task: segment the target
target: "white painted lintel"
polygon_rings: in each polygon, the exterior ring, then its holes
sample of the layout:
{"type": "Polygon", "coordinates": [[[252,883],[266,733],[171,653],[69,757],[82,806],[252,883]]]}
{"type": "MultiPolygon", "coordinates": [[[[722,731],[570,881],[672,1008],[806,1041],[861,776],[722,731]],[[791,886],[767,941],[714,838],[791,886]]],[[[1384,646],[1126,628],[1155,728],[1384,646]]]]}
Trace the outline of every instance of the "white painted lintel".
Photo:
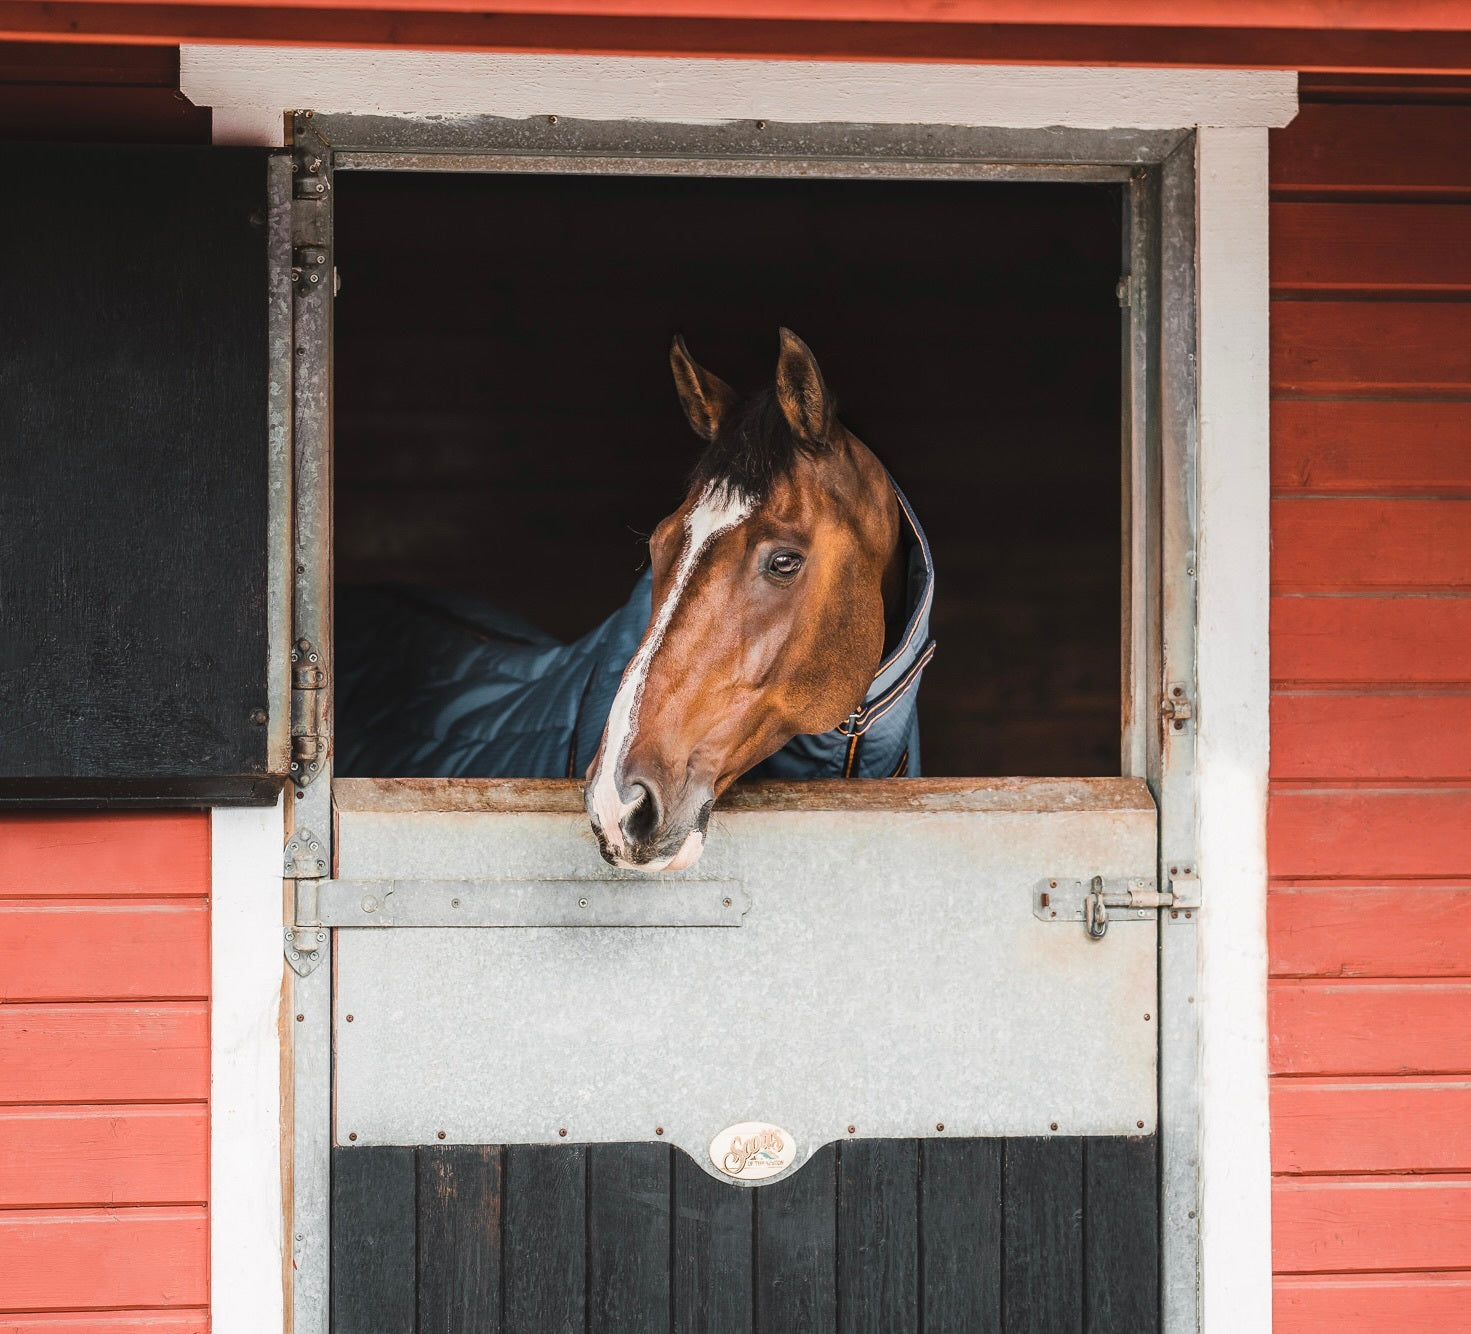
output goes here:
{"type": "Polygon", "coordinates": [[[1278,71],[1106,68],[511,54],[185,45],[180,52],[180,89],[196,104],[216,108],[216,143],[282,144],[282,111],[296,109],[368,114],[527,117],[553,114],[573,118],[703,123],[760,118],[787,123],[942,124],[1006,128],[1169,129],[1202,126],[1280,126],[1296,114],[1296,74],[1278,71]]]}

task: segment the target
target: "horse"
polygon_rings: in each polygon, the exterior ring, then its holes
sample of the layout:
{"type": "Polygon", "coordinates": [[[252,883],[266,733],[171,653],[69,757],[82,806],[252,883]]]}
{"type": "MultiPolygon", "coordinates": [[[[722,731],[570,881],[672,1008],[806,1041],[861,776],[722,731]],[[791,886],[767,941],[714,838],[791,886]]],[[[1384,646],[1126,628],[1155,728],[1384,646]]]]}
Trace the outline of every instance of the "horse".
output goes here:
{"type": "Polygon", "coordinates": [[[773,382],[743,396],[695,362],[681,336],[674,337],[669,360],[683,414],[702,446],[682,504],[658,525],[650,540],[650,566],[626,605],[578,641],[561,645],[531,625],[460,595],[410,590],[343,590],[337,599],[337,773],[370,776],[575,777],[585,765],[584,805],[601,854],[615,868],[652,872],[682,870],[699,860],[715,801],[737,778],[896,777],[919,773],[917,685],[934,647],[927,634],[934,575],[928,544],[910,506],[874,453],[842,424],[816,359],[802,339],[783,327],[773,382]]]}

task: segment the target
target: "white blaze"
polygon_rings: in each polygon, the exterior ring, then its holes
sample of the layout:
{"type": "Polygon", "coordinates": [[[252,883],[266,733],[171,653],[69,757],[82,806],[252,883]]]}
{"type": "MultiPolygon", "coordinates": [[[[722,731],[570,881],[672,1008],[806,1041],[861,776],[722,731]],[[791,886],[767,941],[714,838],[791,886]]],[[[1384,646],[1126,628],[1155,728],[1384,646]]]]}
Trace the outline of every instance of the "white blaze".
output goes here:
{"type": "MultiPolygon", "coordinates": [[[[712,482],[685,519],[685,543],[664,601],[656,610],[644,640],[625,671],[610,710],[601,760],[592,780],[591,802],[594,815],[611,850],[617,855],[623,848],[621,822],[633,804],[624,802],[619,791],[619,777],[637,725],[638,713],[647,673],[699,559],[716,537],[745,520],[751,509],[751,502],[712,482]]],[[[692,850],[697,856],[699,843],[692,849],[688,840],[676,857],[682,867],[695,859],[683,860],[692,850]]]]}

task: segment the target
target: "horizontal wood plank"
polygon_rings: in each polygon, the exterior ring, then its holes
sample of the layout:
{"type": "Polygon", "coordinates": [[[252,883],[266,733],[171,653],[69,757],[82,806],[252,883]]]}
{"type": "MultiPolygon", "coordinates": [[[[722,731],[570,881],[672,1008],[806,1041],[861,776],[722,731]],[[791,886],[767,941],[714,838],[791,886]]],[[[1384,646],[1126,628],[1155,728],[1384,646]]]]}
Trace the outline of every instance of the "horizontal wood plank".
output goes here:
{"type": "Polygon", "coordinates": [[[1274,591],[1438,590],[1471,588],[1471,499],[1343,498],[1275,499],[1271,505],[1271,578],[1274,591]]]}
{"type": "Polygon", "coordinates": [[[1375,977],[1460,976],[1471,974],[1471,885],[1319,886],[1286,886],[1275,883],[1268,894],[1269,967],[1273,976],[1375,977]]]}
{"type": "Polygon", "coordinates": [[[1384,300],[1278,301],[1271,303],[1271,379],[1274,394],[1379,395],[1434,396],[1471,394],[1471,302],[1413,302],[1384,300]]]}
{"type": "Polygon", "coordinates": [[[210,986],[209,911],[203,901],[156,904],[97,902],[64,905],[33,901],[20,903],[0,901],[0,996],[4,1001],[207,997],[210,986]]]}
{"type": "Polygon", "coordinates": [[[1271,673],[1275,682],[1370,683],[1471,683],[1471,598],[1456,595],[1430,596],[1365,595],[1348,597],[1316,596],[1279,596],[1271,599],[1271,673]]]}
{"type": "Polygon", "coordinates": [[[1358,203],[1300,203],[1275,202],[1270,210],[1271,282],[1274,290],[1401,289],[1428,291],[1471,287],[1471,213],[1462,205],[1358,203]]]}
{"type": "Polygon", "coordinates": [[[1471,692],[1414,694],[1302,693],[1276,693],[1271,700],[1271,776],[1278,780],[1312,780],[1471,779],[1471,692]]]}
{"type": "Polygon", "coordinates": [[[209,1334],[209,1312],[203,1309],[186,1310],[149,1309],[11,1314],[0,1313],[0,1334],[209,1334]]]}
{"type": "Polygon", "coordinates": [[[1415,1079],[1384,1081],[1323,1081],[1308,1079],[1279,1079],[1271,1082],[1272,1170],[1278,1174],[1471,1172],[1471,1082],[1415,1079]]]}
{"type": "Polygon", "coordinates": [[[1276,399],[1271,406],[1271,476],[1274,493],[1471,494],[1471,401],[1316,400],[1276,399]]]}
{"type": "Polygon", "coordinates": [[[159,1002],[151,1004],[0,1005],[0,1103],[185,1101],[205,1099],[209,1090],[209,1040],[207,1006],[192,1002],[159,1002]]]}
{"type": "Polygon", "coordinates": [[[1272,190],[1278,198],[1335,192],[1408,197],[1471,193],[1471,157],[1464,150],[1471,137],[1471,106],[1419,105],[1368,103],[1307,103],[1290,125],[1271,134],[1270,175],[1272,190]]]}
{"type": "Polygon", "coordinates": [[[0,1275],[4,1275],[3,1301],[13,1309],[70,1311],[90,1307],[198,1307],[208,1302],[207,1260],[208,1238],[207,1216],[204,1208],[137,1208],[110,1210],[62,1211],[14,1211],[0,1214],[0,1275]]]}
{"type": "Polygon", "coordinates": [[[204,896],[210,889],[209,816],[203,811],[106,813],[0,814],[0,897],[111,897],[204,896]]]}
{"type": "Polygon", "coordinates": [[[208,1197],[209,1115],[205,1103],[177,1105],[43,1108],[0,1108],[0,1207],[205,1203],[208,1197]]]}
{"type": "Polygon", "coordinates": [[[1413,1273],[1328,1276],[1280,1276],[1274,1282],[1273,1334],[1322,1334],[1326,1329],[1338,1334],[1444,1334],[1459,1327],[1471,1302],[1471,1273],[1413,1273]]]}
{"type": "Polygon", "coordinates": [[[1471,1011],[1471,981],[1439,982],[1308,982],[1277,980],[1269,985],[1269,1047],[1272,1072],[1287,1075],[1370,1075],[1471,1073],[1471,1044],[1467,1040],[1467,1016],[1471,1011]]]}
{"type": "Polygon", "coordinates": [[[1268,856],[1270,873],[1277,878],[1329,877],[1362,879],[1464,876],[1471,863],[1471,788],[1429,788],[1418,790],[1278,789],[1271,792],[1268,805],[1268,856]]]}
{"type": "Polygon", "coordinates": [[[1312,1178],[1279,1178],[1274,1182],[1272,1226],[1274,1265],[1278,1272],[1337,1272],[1369,1270],[1449,1269],[1464,1264],[1471,1251],[1471,1179],[1455,1178],[1352,1180],[1312,1178]]]}

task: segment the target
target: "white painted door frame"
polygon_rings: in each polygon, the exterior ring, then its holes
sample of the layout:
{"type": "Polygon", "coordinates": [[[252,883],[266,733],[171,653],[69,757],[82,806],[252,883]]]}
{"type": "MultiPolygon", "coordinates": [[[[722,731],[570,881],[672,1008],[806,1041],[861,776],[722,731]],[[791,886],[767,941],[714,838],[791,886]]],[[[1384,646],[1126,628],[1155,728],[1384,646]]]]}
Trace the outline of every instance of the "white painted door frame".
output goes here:
{"type": "MultiPolygon", "coordinates": [[[[1271,1329],[1271,1271],[1267,1080],[1265,827],[1268,729],[1268,128],[1287,123],[1296,113],[1296,76],[1277,72],[1051,68],[454,54],[184,46],[180,88],[193,102],[214,107],[216,143],[282,144],[285,112],[294,108],[396,115],[550,115],[692,123],[748,118],[785,122],[922,123],[1006,128],[1149,129],[1197,127],[1197,380],[1199,548],[1197,554],[1197,854],[1205,907],[1199,925],[1200,1120],[1200,1316],[1205,1334],[1250,1334],[1271,1329]]],[[[213,1047],[216,1086],[230,1091],[212,1115],[215,1328],[241,1328],[231,1313],[248,1310],[250,1330],[270,1334],[284,1327],[279,1301],[259,1298],[266,1288],[279,1297],[280,1253],[259,1237],[245,1255],[217,1253],[239,1217],[257,1220],[280,1205],[280,1085],[260,1059],[247,1064],[223,1034],[241,1029],[233,1018],[213,1047]],[[243,1116],[258,1128],[247,1150],[225,1145],[243,1116]]],[[[217,1018],[255,1013],[268,990],[280,997],[282,955],[252,948],[229,963],[217,920],[213,1001],[217,1018]]],[[[216,838],[216,886],[280,881],[280,842],[252,836],[216,838]]],[[[266,892],[245,899],[231,890],[228,931],[280,944],[280,899],[266,892]]],[[[215,813],[222,835],[237,817],[215,813]]]]}

